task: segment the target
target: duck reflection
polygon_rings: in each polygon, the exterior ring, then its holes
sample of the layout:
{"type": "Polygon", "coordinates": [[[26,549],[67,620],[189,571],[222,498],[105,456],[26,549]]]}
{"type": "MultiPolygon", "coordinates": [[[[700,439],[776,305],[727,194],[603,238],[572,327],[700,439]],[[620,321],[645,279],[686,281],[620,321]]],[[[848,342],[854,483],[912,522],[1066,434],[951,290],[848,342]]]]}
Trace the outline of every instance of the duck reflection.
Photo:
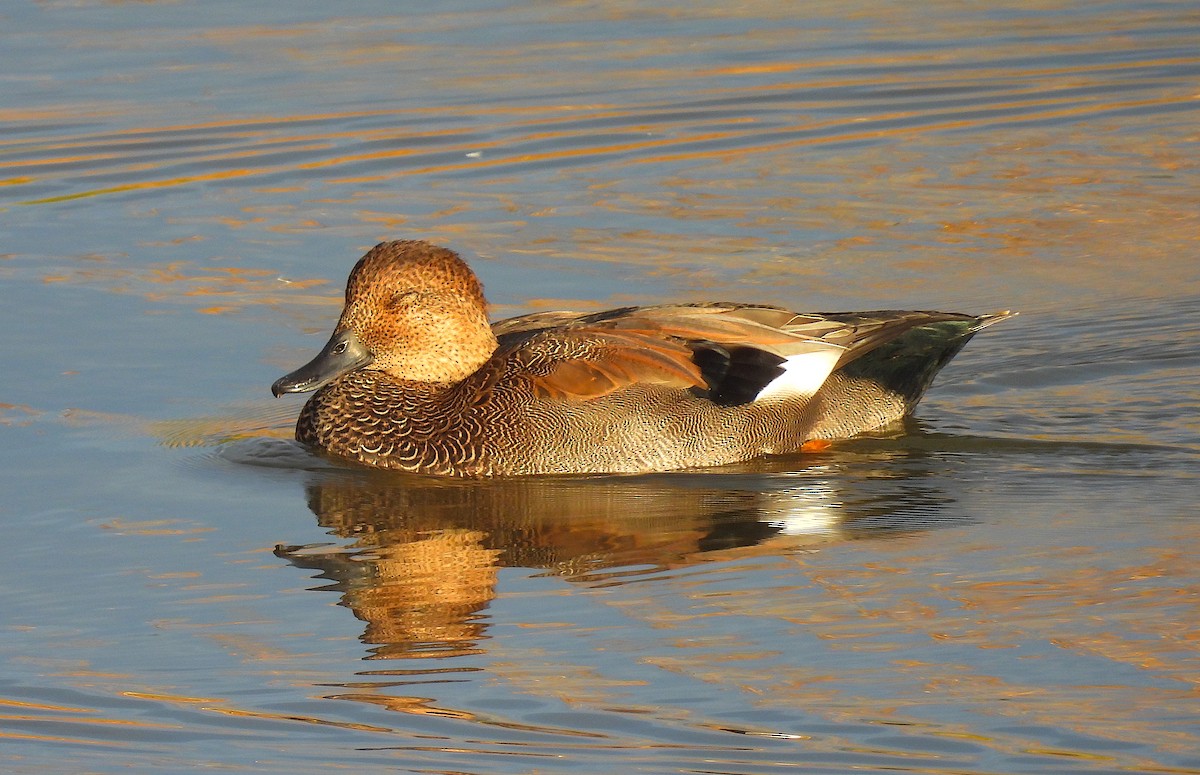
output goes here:
{"type": "Polygon", "coordinates": [[[332,582],[321,589],[340,592],[343,604],[367,625],[361,640],[370,646],[371,659],[459,656],[477,651],[486,636],[485,610],[496,594],[499,571],[504,567],[538,568],[574,581],[613,583],[667,569],[758,554],[774,555],[827,542],[922,529],[942,517],[948,498],[938,493],[923,466],[909,452],[897,467],[894,453],[884,453],[874,468],[856,455],[851,482],[836,461],[776,472],[763,465],[714,473],[624,477],[518,479],[491,481],[451,481],[369,471],[322,474],[307,484],[308,505],[321,525],[343,541],[336,545],[279,546],[275,554],[332,582]]]}

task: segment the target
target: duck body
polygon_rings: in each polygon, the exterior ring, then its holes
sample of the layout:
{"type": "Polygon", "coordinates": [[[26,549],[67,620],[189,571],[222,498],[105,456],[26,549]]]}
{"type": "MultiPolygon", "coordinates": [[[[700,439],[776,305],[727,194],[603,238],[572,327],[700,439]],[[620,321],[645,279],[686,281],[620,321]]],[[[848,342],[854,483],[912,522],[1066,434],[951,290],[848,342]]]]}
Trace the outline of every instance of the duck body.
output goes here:
{"type": "Polygon", "coordinates": [[[328,344],[312,362],[274,383],[273,393],[316,391],[300,412],[295,435],[300,442],[333,455],[370,466],[449,476],[648,472],[727,464],[767,455],[794,453],[816,442],[849,437],[887,425],[913,410],[938,371],[979,329],[1010,316],[904,311],[800,314],[773,307],[725,303],[622,308],[594,314],[538,313],[489,324],[479,280],[453,252],[422,241],[380,243],[351,272],[343,314],[328,344]]]}

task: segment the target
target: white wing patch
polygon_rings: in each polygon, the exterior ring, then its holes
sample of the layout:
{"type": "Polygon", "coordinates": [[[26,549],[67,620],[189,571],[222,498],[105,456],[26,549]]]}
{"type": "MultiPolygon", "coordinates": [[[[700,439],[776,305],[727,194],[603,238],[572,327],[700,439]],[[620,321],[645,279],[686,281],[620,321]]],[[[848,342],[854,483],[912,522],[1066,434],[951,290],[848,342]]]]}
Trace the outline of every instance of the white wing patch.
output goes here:
{"type": "Polygon", "coordinates": [[[814,395],[832,372],[843,352],[843,348],[834,348],[788,356],[780,366],[785,372],[769,383],[758,393],[754,400],[771,399],[806,398],[814,395]]]}

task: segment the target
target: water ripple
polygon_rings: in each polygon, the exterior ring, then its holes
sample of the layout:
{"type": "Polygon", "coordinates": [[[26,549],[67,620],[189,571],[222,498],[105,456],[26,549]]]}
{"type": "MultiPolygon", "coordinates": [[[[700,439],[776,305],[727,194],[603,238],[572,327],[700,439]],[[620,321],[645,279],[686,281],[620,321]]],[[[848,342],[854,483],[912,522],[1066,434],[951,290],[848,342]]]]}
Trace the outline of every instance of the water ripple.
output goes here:
{"type": "MultiPolygon", "coordinates": [[[[995,131],[1000,128],[1100,120],[1132,112],[1147,119],[1163,111],[1195,112],[1200,104],[1194,86],[1200,71],[1200,58],[1187,46],[1166,44],[1187,31],[1176,29],[1129,36],[1124,46],[1101,52],[1069,36],[1039,41],[999,38],[974,43],[970,57],[931,62],[925,51],[848,59],[804,59],[777,61],[768,68],[749,66],[657,73],[658,91],[673,93],[673,100],[572,100],[563,104],[524,104],[519,98],[501,103],[471,100],[460,106],[351,110],[333,113],[296,113],[160,126],[130,126],[42,136],[34,128],[44,125],[40,116],[0,112],[7,139],[0,144],[0,175],[8,203],[37,204],[150,189],[234,181],[244,184],[285,178],[345,186],[405,176],[467,175],[484,178],[527,170],[661,162],[665,160],[754,153],[812,145],[854,146],[885,142],[900,135],[995,131]],[[1045,47],[1039,54],[1014,53],[1032,45],[1045,47]],[[1159,36],[1154,49],[1143,47],[1159,36]]],[[[585,46],[575,67],[606,55],[608,48],[585,46]]],[[[580,87],[591,86],[582,70],[580,87]]]]}

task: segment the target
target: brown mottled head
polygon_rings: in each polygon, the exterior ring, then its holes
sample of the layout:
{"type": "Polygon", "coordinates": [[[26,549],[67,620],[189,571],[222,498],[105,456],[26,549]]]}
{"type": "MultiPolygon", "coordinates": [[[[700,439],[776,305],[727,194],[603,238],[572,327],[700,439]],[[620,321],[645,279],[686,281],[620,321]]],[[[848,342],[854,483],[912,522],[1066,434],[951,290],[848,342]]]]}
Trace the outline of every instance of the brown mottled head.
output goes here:
{"type": "Polygon", "coordinates": [[[348,306],[356,300],[376,300],[379,294],[389,294],[400,288],[422,290],[430,293],[445,292],[470,302],[482,308],[486,306],[482,285],[467,264],[453,251],[424,241],[404,240],[380,243],[365,254],[352,269],[347,283],[346,300],[348,306]]]}
{"type": "Polygon", "coordinates": [[[422,241],[397,241],[378,244],[357,262],[348,279],[344,309],[330,342],[311,363],[279,380],[272,388],[274,393],[310,391],[345,373],[359,368],[383,371],[399,379],[443,383],[458,382],[476,371],[493,353],[497,345],[488,320],[482,286],[470,268],[453,251],[422,241]]]}

